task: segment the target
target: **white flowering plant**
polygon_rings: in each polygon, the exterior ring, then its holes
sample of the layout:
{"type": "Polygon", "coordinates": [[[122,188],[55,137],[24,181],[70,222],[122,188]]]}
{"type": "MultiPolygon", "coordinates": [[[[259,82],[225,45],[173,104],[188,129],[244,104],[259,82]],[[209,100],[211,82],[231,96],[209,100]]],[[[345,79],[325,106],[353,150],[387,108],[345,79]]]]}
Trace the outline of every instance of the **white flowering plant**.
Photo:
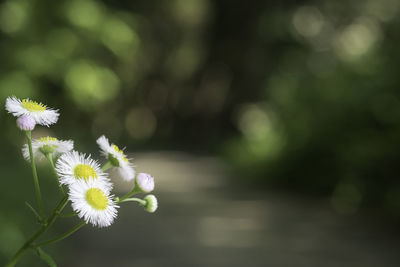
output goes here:
{"type": "Polygon", "coordinates": [[[20,248],[5,266],[11,267],[16,265],[25,252],[33,250],[50,266],[56,266],[54,259],[44,251],[43,247],[63,240],[84,226],[90,224],[95,227],[107,227],[111,225],[117,216],[119,204],[131,201],[139,203],[146,211],[152,213],[156,211],[158,206],[157,198],[153,195],[147,195],[141,198],[131,196],[141,193],[148,194],[154,190],[154,179],[151,175],[144,173],[136,174],[132,161],[117,145],[111,143],[104,135],[97,139],[101,154],[106,160],[105,164],[101,166],[99,162],[88,155],[76,151],[72,140],[60,140],[54,137],[46,136],[36,140],[32,140],[32,132],[37,125],[49,127],[57,122],[59,117],[59,110],[52,109],[41,103],[28,99],[21,100],[13,96],[6,99],[6,110],[17,118],[17,126],[26,134],[27,144],[23,146],[22,151],[23,156],[30,164],[32,169],[34,190],[37,203],[37,209],[26,202],[36,217],[41,226],[20,248]],[[47,160],[58,182],[61,200],[55,206],[54,210],[49,213],[44,210],[38,174],[36,169],[35,160],[47,160]],[[66,232],[58,236],[47,239],[42,238],[58,218],[77,217],[82,221],[66,232]],[[112,194],[113,184],[106,171],[114,167],[120,179],[127,181],[134,181],[134,186],[129,192],[119,198],[112,194]],[[70,204],[74,213],[65,214],[64,210],[70,204]]]}

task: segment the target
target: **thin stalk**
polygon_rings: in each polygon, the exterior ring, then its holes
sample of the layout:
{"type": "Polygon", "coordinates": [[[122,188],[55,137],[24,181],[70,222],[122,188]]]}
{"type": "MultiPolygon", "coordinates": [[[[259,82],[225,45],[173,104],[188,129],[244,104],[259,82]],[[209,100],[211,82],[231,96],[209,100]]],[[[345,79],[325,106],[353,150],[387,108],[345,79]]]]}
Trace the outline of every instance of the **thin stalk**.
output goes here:
{"type": "Polygon", "coordinates": [[[45,215],[44,210],[41,193],[39,183],[36,167],[33,155],[32,145],[31,132],[32,131],[27,131],[25,132],[27,137],[29,150],[31,165],[33,176],[35,191],[37,201],[39,208],[40,213],[43,221],[45,217],[45,215]]]}
{"type": "Polygon", "coordinates": [[[113,166],[111,162],[109,161],[108,160],[102,168],[101,167],[102,171],[105,171],[109,169],[113,166]]]}
{"type": "Polygon", "coordinates": [[[64,218],[68,218],[76,216],[78,214],[75,212],[71,212],[73,213],[61,214],[60,213],[59,217],[64,218]]]}
{"type": "Polygon", "coordinates": [[[141,193],[142,192],[136,184],[135,187],[129,192],[120,198],[117,199],[118,204],[119,203],[122,202],[126,199],[127,199],[132,196],[138,193],[141,193]]]}
{"type": "Polygon", "coordinates": [[[33,212],[35,216],[40,223],[44,223],[41,221],[41,217],[33,207],[27,202],[25,202],[25,203],[29,209],[33,212]]]}
{"type": "Polygon", "coordinates": [[[71,235],[85,225],[87,224],[85,223],[87,222],[83,221],[65,233],[57,237],[50,240],[45,241],[37,244],[32,247],[34,248],[41,247],[47,245],[60,241],[66,238],[71,235]]]}
{"type": "Polygon", "coordinates": [[[43,225],[36,233],[32,235],[32,237],[28,239],[7,264],[5,267],[14,267],[19,260],[22,255],[28,250],[32,248],[32,243],[43,234],[47,231],[49,227],[51,227],[68,202],[68,198],[64,197],[57,206],[49,218],[48,223],[43,225]]]}
{"type": "Polygon", "coordinates": [[[56,178],[59,189],[63,196],[65,196],[65,193],[63,188],[61,184],[60,183],[58,174],[55,168],[54,162],[53,161],[52,154],[50,153],[46,153],[45,155],[51,166],[51,168],[56,178]]]}
{"type": "Polygon", "coordinates": [[[117,201],[117,203],[127,202],[130,201],[134,201],[139,203],[144,206],[145,206],[147,202],[144,200],[137,198],[125,198],[127,199],[117,201]]]}

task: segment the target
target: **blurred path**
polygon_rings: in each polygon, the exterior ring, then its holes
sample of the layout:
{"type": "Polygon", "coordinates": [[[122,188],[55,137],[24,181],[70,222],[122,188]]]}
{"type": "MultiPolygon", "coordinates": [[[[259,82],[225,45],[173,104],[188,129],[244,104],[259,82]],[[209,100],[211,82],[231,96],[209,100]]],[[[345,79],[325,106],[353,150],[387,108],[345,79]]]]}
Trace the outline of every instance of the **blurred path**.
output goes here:
{"type": "MultiPolygon", "coordinates": [[[[157,180],[155,193],[160,200],[160,210],[154,214],[148,214],[136,205],[125,203],[121,207],[118,219],[112,227],[100,230],[90,227],[86,227],[63,244],[71,247],[65,253],[66,257],[71,256],[60,266],[83,267],[100,267],[105,266],[132,267],[172,266],[176,267],[205,266],[220,267],[297,266],[312,267],[349,266],[353,267],[400,266],[399,240],[387,230],[362,224],[362,218],[350,220],[339,216],[332,212],[328,204],[302,199],[273,194],[249,192],[238,190],[229,185],[229,173],[219,161],[213,158],[199,158],[184,154],[168,152],[138,154],[134,157],[139,172],[148,172],[153,174],[157,180]]],[[[116,190],[122,190],[127,184],[117,184],[116,190]]]]}

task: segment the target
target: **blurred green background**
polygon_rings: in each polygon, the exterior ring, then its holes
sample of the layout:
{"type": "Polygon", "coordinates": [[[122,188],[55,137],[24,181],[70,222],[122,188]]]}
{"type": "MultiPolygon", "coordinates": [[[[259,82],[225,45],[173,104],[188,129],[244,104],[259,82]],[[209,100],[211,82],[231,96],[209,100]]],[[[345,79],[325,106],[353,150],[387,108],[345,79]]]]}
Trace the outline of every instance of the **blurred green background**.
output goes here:
{"type": "MultiPolygon", "coordinates": [[[[229,166],[228,181],[248,192],[265,195],[273,188],[289,197],[298,196],[324,202],[338,216],[354,216],[362,213],[376,215],[392,223],[397,223],[400,215],[400,77],[398,71],[400,67],[400,4],[399,0],[333,1],[245,1],[177,0],[164,1],[26,0],[5,0],[0,5],[0,101],[3,105],[7,96],[28,97],[61,110],[60,122],[50,129],[37,127],[36,136],[51,134],[63,139],[74,139],[78,150],[95,154],[95,139],[104,134],[133,153],[151,151],[181,151],[198,157],[211,156],[229,166]]],[[[8,258],[35,226],[30,223],[33,219],[25,207],[22,198],[34,202],[32,188],[21,181],[30,182],[30,169],[21,157],[20,148],[25,139],[15,126],[15,119],[3,109],[0,114],[1,143],[0,164],[2,172],[0,214],[0,262],[8,258]]],[[[44,177],[42,183],[50,198],[57,198],[50,172],[39,166],[44,177]]],[[[51,209],[53,202],[45,204],[51,209]]]]}

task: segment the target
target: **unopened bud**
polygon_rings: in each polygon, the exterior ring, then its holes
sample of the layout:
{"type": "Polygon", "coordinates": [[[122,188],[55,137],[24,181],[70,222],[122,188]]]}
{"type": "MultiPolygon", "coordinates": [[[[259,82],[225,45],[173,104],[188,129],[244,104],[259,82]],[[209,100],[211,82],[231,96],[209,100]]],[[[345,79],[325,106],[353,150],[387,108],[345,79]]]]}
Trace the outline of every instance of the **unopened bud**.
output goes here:
{"type": "Polygon", "coordinates": [[[19,128],[24,131],[32,131],[35,127],[36,123],[34,119],[31,116],[27,115],[21,115],[17,120],[17,124],[18,128],[19,128]]]}
{"type": "Polygon", "coordinates": [[[139,173],[136,178],[135,181],[136,185],[142,192],[147,193],[148,193],[154,190],[155,185],[154,183],[154,179],[151,175],[144,173],[139,173]]]}
{"type": "Polygon", "coordinates": [[[143,200],[147,201],[146,202],[146,205],[145,203],[144,207],[147,212],[153,213],[157,210],[158,206],[158,202],[156,197],[153,195],[146,195],[143,200]]]}

